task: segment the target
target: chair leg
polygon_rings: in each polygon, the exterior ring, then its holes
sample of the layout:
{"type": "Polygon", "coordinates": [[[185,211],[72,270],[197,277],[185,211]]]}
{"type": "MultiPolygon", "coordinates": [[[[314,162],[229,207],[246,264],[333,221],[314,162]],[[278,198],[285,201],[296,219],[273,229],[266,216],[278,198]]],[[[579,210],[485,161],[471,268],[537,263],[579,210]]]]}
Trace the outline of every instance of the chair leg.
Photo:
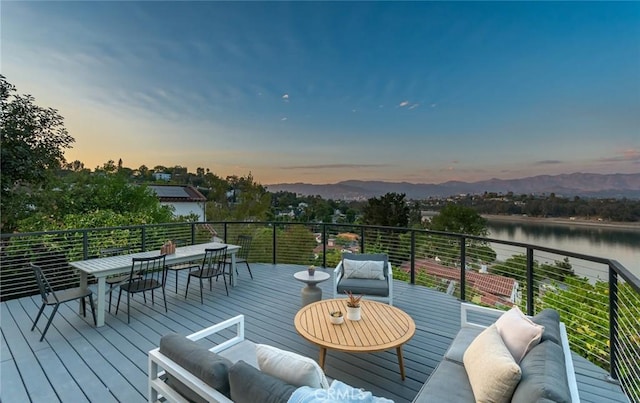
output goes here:
{"type": "Polygon", "coordinates": [[[191,275],[188,275],[188,280],[186,286],[185,295],[185,299],[187,299],[188,291],[188,289],[190,281],[191,275]]]}
{"type": "Polygon", "coordinates": [[[176,270],[175,273],[175,291],[177,295],[178,292],[178,270],[176,270]]]}
{"type": "Polygon", "coordinates": [[[111,312],[112,298],[112,294],[113,290],[111,288],[109,291],[109,305],[108,310],[110,314],[111,312]]]}
{"type": "MultiPolygon", "coordinates": [[[[154,296],[154,291],[152,288],[151,293],[152,306],[153,305],[155,305],[154,296]]],[[[145,302],[146,304],[146,301],[145,302]]]]}
{"type": "Polygon", "coordinates": [[[200,282],[200,292],[201,304],[203,304],[203,282],[202,277],[199,278],[200,282]]]}
{"type": "Polygon", "coordinates": [[[31,330],[32,331],[34,330],[39,319],[43,312],[46,305],[43,301],[43,304],[39,310],[39,311],[35,319],[32,327],[31,330]]]}
{"type": "Polygon", "coordinates": [[[84,296],[82,299],[82,309],[83,317],[86,317],[86,299],[84,296]]]}
{"type": "Polygon", "coordinates": [[[120,301],[122,292],[122,288],[121,290],[120,288],[117,302],[116,310],[115,314],[117,315],[119,308],[120,301]]]}
{"type": "Polygon", "coordinates": [[[41,342],[42,342],[48,329],[52,322],[53,318],[58,310],[59,304],[56,304],[52,312],[41,336],[40,341],[41,342]]]}
{"type": "Polygon", "coordinates": [[[248,262],[245,262],[246,265],[250,275],[250,277],[253,281],[253,278],[251,270],[249,265],[248,262]]]}
{"type": "Polygon", "coordinates": [[[131,293],[127,292],[127,321],[129,325],[130,323],[130,294],[131,293]]]}
{"type": "Polygon", "coordinates": [[[167,303],[166,298],[165,289],[163,285],[162,290],[163,297],[165,308],[165,312],[168,313],[167,303]]]}
{"type": "Polygon", "coordinates": [[[210,291],[212,291],[212,279],[210,276],[208,280],[209,280],[210,291]]]}
{"type": "Polygon", "coordinates": [[[97,326],[97,319],[95,309],[95,305],[92,296],[89,296],[89,300],[93,318],[94,322],[94,326],[98,327],[97,326]]]}
{"type": "MultiPolygon", "coordinates": [[[[225,287],[226,294],[227,296],[229,295],[228,292],[227,284],[225,276],[224,275],[224,271],[223,274],[223,280],[225,287]]],[[[231,278],[230,281],[231,283],[231,278]]]]}

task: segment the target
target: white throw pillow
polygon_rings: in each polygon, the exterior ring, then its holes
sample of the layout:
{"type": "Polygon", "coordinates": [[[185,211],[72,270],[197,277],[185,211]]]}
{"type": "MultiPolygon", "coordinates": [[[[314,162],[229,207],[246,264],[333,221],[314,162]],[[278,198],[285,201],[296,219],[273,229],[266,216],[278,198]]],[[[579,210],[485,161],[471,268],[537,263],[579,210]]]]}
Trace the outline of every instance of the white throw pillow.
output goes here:
{"type": "Polygon", "coordinates": [[[495,322],[497,330],[502,338],[504,343],[513,356],[516,362],[519,363],[529,350],[540,342],[544,327],[535,323],[525,316],[516,305],[512,309],[506,312],[495,322]]]}
{"type": "Polygon", "coordinates": [[[278,378],[287,383],[297,386],[309,386],[315,388],[329,389],[329,384],[323,371],[317,363],[313,359],[299,355],[295,353],[279,349],[272,346],[261,344],[256,344],[256,352],[259,369],[263,372],[278,378]]]}
{"type": "Polygon", "coordinates": [[[463,361],[475,399],[477,403],[490,402],[494,403],[509,402],[517,385],[521,378],[521,369],[503,342],[494,323],[477,336],[464,353],[463,361]]]}
{"type": "Polygon", "coordinates": [[[343,259],[344,278],[374,279],[380,280],[384,280],[384,261],[369,261],[371,260],[362,261],[346,259],[343,259]]]}

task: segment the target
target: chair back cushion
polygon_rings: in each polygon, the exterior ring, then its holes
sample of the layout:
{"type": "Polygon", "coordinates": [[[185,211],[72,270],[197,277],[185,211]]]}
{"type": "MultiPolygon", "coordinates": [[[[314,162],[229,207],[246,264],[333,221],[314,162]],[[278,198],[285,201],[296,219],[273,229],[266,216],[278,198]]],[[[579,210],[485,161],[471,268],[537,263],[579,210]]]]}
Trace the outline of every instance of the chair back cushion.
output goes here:
{"type": "Polygon", "coordinates": [[[217,354],[210,351],[205,347],[181,335],[175,333],[171,333],[162,337],[160,341],[160,352],[212,387],[229,398],[229,388],[228,371],[232,364],[229,360],[217,354]]]}
{"type": "Polygon", "coordinates": [[[272,346],[261,344],[256,344],[256,350],[258,365],[261,371],[276,377],[287,383],[297,386],[310,386],[316,388],[328,388],[329,384],[323,371],[317,363],[313,359],[299,355],[290,351],[282,350],[272,346]]]}
{"type": "Polygon", "coordinates": [[[239,403],[274,402],[287,402],[297,387],[287,383],[276,377],[260,371],[252,366],[241,360],[233,365],[229,371],[230,392],[231,398],[234,402],[239,403]]]}
{"type": "Polygon", "coordinates": [[[344,253],[342,256],[344,279],[351,278],[371,279],[384,280],[387,278],[387,264],[388,260],[386,254],[358,254],[344,253]]]}

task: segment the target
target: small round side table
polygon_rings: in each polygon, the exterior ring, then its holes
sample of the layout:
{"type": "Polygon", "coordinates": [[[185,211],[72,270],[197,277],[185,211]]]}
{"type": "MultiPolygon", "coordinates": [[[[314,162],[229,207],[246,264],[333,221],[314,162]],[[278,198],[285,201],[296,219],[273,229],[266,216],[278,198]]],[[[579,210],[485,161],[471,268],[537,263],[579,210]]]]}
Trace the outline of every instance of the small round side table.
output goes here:
{"type": "Polygon", "coordinates": [[[307,284],[308,285],[301,289],[301,305],[304,306],[313,302],[320,301],[322,298],[322,290],[317,285],[317,284],[330,278],[330,274],[322,271],[316,270],[314,275],[309,275],[308,271],[306,270],[294,273],[294,278],[307,284]]]}

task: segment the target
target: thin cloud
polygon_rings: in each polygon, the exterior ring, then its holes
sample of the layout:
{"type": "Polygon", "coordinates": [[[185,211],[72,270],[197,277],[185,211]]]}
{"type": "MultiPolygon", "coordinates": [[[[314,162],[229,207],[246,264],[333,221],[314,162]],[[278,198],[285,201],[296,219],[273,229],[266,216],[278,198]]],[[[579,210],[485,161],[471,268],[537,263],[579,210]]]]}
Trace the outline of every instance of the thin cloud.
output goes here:
{"type": "Polygon", "coordinates": [[[412,110],[418,107],[420,105],[417,103],[415,104],[414,104],[408,107],[410,108],[407,109],[412,110]]]}
{"type": "Polygon", "coordinates": [[[282,98],[284,102],[289,102],[289,94],[286,93],[282,95],[282,98]]]}
{"type": "Polygon", "coordinates": [[[535,165],[547,165],[562,164],[563,162],[564,161],[556,160],[543,160],[535,162],[535,165]]]}
{"type": "Polygon", "coordinates": [[[409,105],[409,101],[405,101],[407,100],[403,101],[399,104],[399,107],[407,107],[405,106],[409,105]]]}
{"type": "Polygon", "coordinates": [[[283,117],[282,116],[281,121],[286,121],[289,119],[287,117],[283,117]]]}
{"type": "Polygon", "coordinates": [[[626,161],[640,163],[640,150],[632,149],[625,149],[627,150],[622,150],[617,153],[617,155],[600,159],[600,161],[605,162],[624,162],[626,161]]]}
{"type": "Polygon", "coordinates": [[[302,169],[333,169],[356,168],[368,168],[387,167],[391,166],[387,164],[324,164],[322,165],[310,165],[288,166],[284,166],[279,168],[287,170],[302,169]]]}

